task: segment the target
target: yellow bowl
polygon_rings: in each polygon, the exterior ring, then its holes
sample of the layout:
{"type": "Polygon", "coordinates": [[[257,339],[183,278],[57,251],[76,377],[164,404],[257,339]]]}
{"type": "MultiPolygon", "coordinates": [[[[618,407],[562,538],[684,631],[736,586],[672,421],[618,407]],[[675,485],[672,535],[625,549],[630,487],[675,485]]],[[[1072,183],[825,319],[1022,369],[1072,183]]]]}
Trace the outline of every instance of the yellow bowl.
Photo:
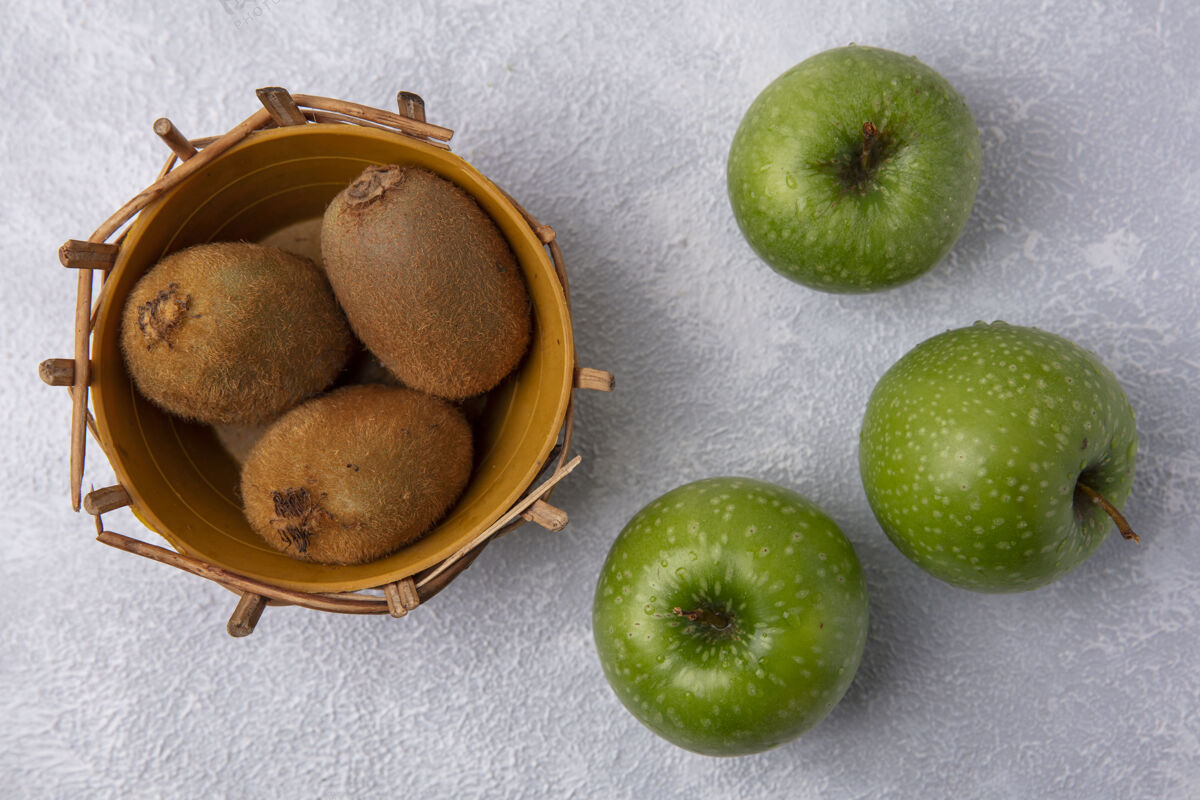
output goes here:
{"type": "Polygon", "coordinates": [[[92,345],[92,398],[100,441],[140,520],[180,551],[241,574],[284,587],[309,592],[344,592],[379,586],[412,575],[447,558],[492,524],[520,498],[543,468],[564,424],[574,376],[572,323],[563,290],[547,252],[515,205],[495,186],[460,157],[405,136],[354,125],[310,124],[256,132],[147,206],[132,224],[101,294],[92,345]],[[476,467],[461,501],[427,537],[382,560],[355,566],[328,566],[295,561],[269,548],[246,524],[238,492],[239,466],[208,426],[189,423],[161,411],[138,394],[127,372],[119,346],[121,316],[126,297],[140,276],[166,254],[200,242],[237,240],[258,241],[287,226],[320,216],[330,200],[369,164],[413,164],[438,173],[466,190],[497,223],[517,257],[532,299],[535,323],[531,347],[516,373],[491,394],[476,430],[476,467]]]}

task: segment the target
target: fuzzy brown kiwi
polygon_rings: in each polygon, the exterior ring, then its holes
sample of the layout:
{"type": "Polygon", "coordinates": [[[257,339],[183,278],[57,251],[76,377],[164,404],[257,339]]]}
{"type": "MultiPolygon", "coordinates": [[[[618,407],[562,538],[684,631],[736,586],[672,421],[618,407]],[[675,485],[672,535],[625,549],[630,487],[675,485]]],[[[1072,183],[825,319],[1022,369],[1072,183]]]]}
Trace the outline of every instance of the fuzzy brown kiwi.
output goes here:
{"type": "Polygon", "coordinates": [[[152,402],[177,416],[213,424],[255,425],[269,420],[332,383],[353,350],[355,340],[322,272],[310,260],[275,248],[242,242],[201,244],[169,255],[147,272],[130,292],[122,315],[121,344],[128,370],[140,392],[152,402]]]}
{"type": "Polygon", "coordinates": [[[241,490],[247,520],[271,547],[300,560],[343,565],[365,563],[387,555],[427,533],[460,496],[471,474],[473,450],[470,428],[460,412],[446,401],[410,389],[375,384],[344,387],[302,404],[279,419],[253,449],[242,471],[241,490]]]}
{"type": "Polygon", "coordinates": [[[335,198],[325,212],[321,238],[326,273],[356,335],[405,385],[456,401],[491,389],[516,367],[529,345],[531,330],[531,302],[515,256],[495,223],[463,189],[426,169],[395,165],[369,168],[335,198]]]}

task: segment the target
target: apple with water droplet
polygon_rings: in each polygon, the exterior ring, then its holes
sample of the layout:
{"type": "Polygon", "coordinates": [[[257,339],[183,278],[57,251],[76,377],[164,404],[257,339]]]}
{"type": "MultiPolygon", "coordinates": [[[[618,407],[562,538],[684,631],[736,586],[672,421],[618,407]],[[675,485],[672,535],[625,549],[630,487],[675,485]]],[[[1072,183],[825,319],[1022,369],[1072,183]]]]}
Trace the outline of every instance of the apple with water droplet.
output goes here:
{"type": "Polygon", "coordinates": [[[905,555],[932,575],[956,586],[983,592],[1017,592],[1048,584],[1086,560],[1107,536],[1114,519],[1125,538],[1137,538],[1119,511],[1132,487],[1137,448],[1136,416],[1118,380],[1095,355],[1064,338],[1035,328],[995,322],[946,331],[914,347],[884,374],[870,396],[860,432],[859,466],[868,501],[885,533],[905,555]]]}
{"type": "Polygon", "coordinates": [[[831,292],[868,292],[902,284],[926,272],[947,254],[967,223],[979,185],[981,158],[978,128],[965,101],[948,81],[913,57],[880,48],[851,46],[824,51],[798,64],[771,83],[751,104],[733,138],[727,165],[727,188],[736,221],[752,249],[781,275],[813,288],[831,292]]]}
{"type": "Polygon", "coordinates": [[[847,691],[860,661],[867,634],[867,590],[854,549],[835,523],[816,506],[792,490],[748,478],[710,478],[676,488],[646,506],[632,518],[611,547],[596,588],[593,610],[593,634],[604,674],[621,702],[642,723],[676,745],[702,754],[726,756],[759,752],[791,740],[822,720],[847,691]]]}

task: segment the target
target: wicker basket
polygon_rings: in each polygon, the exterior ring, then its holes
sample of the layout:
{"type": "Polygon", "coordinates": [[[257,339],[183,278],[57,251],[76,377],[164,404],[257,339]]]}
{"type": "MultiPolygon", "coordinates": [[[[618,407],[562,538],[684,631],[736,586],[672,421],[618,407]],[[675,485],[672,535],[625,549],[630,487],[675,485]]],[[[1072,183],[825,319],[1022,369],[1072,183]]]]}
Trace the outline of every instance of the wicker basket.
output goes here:
{"type": "Polygon", "coordinates": [[[222,136],[189,141],[165,118],[153,127],[173,152],[155,181],[109,218],[87,241],[70,240],[59,250],[62,265],[78,270],[74,358],[44,360],[38,371],[47,383],[69,387],[73,402],[71,434],[71,496],[73,507],[94,514],[99,541],[212,580],[241,595],[226,629],[235,637],[250,634],[267,604],[292,604],[329,612],[402,616],[432,596],[469,565],[490,539],[531,520],[555,532],[566,526],[567,515],[547,502],[552,490],[580,461],[570,457],[575,389],[612,390],[612,374],[575,365],[567,276],[554,233],[468,164],[448,151],[452,131],[426,122],[421,98],[405,91],[398,94],[399,114],[328,98],[294,95],[274,86],[257,92],[264,107],[222,136]],[[245,522],[237,493],[238,466],[210,427],[189,423],[160,411],[135,392],[118,347],[121,309],[136,280],[167,253],[201,242],[217,240],[259,240],[320,216],[328,202],[369,164],[411,163],[441,174],[471,194],[496,222],[517,256],[533,301],[535,325],[531,349],[515,374],[489,395],[476,430],[477,465],[462,500],[428,536],[388,557],[362,566],[331,566],[295,561],[267,547],[245,522]],[[81,496],[86,431],[90,431],[107,456],[120,482],[81,496]],[[102,513],[124,506],[172,545],[174,551],[103,529],[102,513]],[[95,275],[100,289],[93,302],[95,275]]]}

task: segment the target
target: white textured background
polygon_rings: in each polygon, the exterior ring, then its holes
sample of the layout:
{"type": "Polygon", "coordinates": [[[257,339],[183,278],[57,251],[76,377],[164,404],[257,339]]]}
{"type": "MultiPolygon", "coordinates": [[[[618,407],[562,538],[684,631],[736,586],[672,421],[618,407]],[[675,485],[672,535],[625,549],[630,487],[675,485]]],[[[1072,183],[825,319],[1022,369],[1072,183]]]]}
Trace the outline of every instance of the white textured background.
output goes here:
{"type": "MultiPolygon", "coordinates": [[[[0,793],[6,797],[451,797],[1200,798],[1200,261],[1196,254],[1200,199],[1200,7],[1193,2],[773,2],[769,3],[449,2],[76,2],[7,2],[0,9],[0,256],[7,277],[0,317],[3,493],[11,500],[0,546],[0,793]],[[212,584],[94,543],[90,519],[69,512],[67,394],[35,380],[39,359],[70,354],[74,277],[56,264],[57,245],[84,236],[153,177],[166,152],[149,127],[162,114],[193,136],[223,132],[256,108],[253,88],[271,84],[388,107],[400,87],[423,93],[431,120],[456,129],[455,148],[558,231],[571,274],[580,362],[616,372],[618,392],[581,396],[577,440],[585,464],[554,497],[573,517],[561,536],[528,526],[495,544],[441,596],[403,621],[270,608],[252,637],[234,641],[223,630],[235,597],[212,584]],[[872,591],[870,636],[862,668],[844,701],[814,732],[771,753],[732,761],[694,756],[655,738],[620,707],[603,680],[590,638],[591,591],[608,546],[629,516],[659,493],[691,479],[733,472],[778,481],[823,503],[857,547],[872,591]],[[1141,461],[1127,512],[1144,538],[1139,547],[1112,536],[1091,561],[1050,588],[1019,596],[973,596],[929,579],[888,544],[867,509],[855,466],[858,422],[874,380],[911,345],[946,328],[995,317],[1061,332],[1093,350],[1118,374],[1139,414],[1141,461]],[[723,163],[742,110],[776,74],[817,51],[853,41],[910,52],[943,73],[965,95],[983,132],[983,184],[967,230],[947,261],[918,282],[882,295],[835,298],[788,283],[757,262],[738,234],[725,197],[723,163]]],[[[84,483],[113,481],[96,447],[84,483]]],[[[113,514],[108,527],[152,539],[126,515],[113,514]]]]}

